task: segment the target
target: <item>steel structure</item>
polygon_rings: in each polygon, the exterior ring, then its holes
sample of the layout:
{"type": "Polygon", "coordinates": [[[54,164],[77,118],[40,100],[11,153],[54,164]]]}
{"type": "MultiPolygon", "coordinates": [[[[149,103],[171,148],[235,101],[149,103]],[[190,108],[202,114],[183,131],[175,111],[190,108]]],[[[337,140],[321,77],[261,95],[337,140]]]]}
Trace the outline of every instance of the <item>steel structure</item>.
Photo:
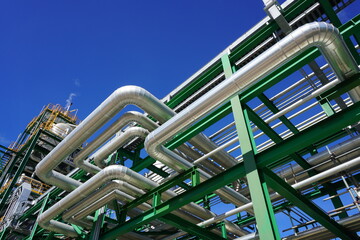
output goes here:
{"type": "Polygon", "coordinates": [[[44,108],[38,117],[34,118],[12,147],[1,146],[1,207],[0,239],[240,239],[358,239],[360,230],[360,191],[359,187],[360,147],[359,127],[360,115],[360,74],[359,70],[360,14],[347,22],[341,22],[338,15],[341,10],[351,6],[352,0],[307,0],[299,1],[289,0],[280,5],[277,1],[264,0],[266,17],[163,99],[158,99],[146,90],[136,86],[120,87],[79,124],[72,110],[50,105],[44,108]],[[129,104],[138,106],[144,113],[132,111],[123,114],[88,144],[83,144],[106,123],[117,116],[129,104]]]}

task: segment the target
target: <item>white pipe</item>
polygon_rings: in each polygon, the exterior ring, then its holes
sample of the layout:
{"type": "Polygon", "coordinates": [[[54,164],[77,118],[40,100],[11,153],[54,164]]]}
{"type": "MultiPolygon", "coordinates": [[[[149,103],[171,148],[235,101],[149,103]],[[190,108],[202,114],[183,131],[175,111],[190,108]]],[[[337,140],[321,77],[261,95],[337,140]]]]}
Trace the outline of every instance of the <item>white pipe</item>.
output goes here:
{"type": "Polygon", "coordinates": [[[358,66],[344,43],[341,36],[336,28],[329,24],[314,22],[300,27],[249,63],[240,69],[230,77],[205,94],[200,98],[185,109],[158,128],[149,134],[145,141],[145,147],[149,155],[178,171],[182,171],[191,167],[186,160],[168,150],[163,145],[175,135],[189,127],[195,122],[201,119],[206,115],[220,106],[239,93],[250,87],[274,70],[310,47],[317,46],[323,54],[341,81],[353,75],[359,71],[358,66]]]}
{"type": "MultiPolygon", "coordinates": [[[[48,230],[64,234],[68,236],[76,236],[77,234],[75,230],[69,225],[53,220],[55,218],[63,212],[82,200],[82,199],[86,198],[93,192],[104,184],[114,180],[120,180],[128,183],[138,188],[148,191],[158,186],[158,184],[153,182],[140,174],[131,170],[124,166],[113,165],[105,168],[86,182],[63,198],[40,215],[39,215],[37,220],[40,226],[48,230]]],[[[189,204],[184,206],[180,209],[182,209],[198,216],[204,219],[216,215],[210,211],[205,209],[194,203],[189,204]]],[[[168,189],[162,195],[165,199],[169,199],[177,195],[168,189]]],[[[238,232],[242,230],[238,228],[238,232]]],[[[229,227],[235,227],[234,225],[229,227]]]]}
{"type": "MultiPolygon", "coordinates": [[[[350,161],[339,165],[330,169],[308,178],[302,181],[292,185],[290,186],[297,190],[310,185],[314,183],[329,177],[336,176],[339,172],[344,171],[351,168],[359,165],[360,163],[360,157],[357,157],[350,161]]],[[[224,219],[244,211],[247,211],[253,207],[253,202],[251,202],[244,205],[209,219],[198,224],[197,225],[201,227],[206,227],[210,225],[221,221],[224,219]]],[[[282,196],[277,193],[275,193],[270,196],[271,200],[277,199],[278,198],[282,196]]],[[[166,238],[167,239],[171,239],[174,235],[170,236],[172,237],[166,238]]]]}

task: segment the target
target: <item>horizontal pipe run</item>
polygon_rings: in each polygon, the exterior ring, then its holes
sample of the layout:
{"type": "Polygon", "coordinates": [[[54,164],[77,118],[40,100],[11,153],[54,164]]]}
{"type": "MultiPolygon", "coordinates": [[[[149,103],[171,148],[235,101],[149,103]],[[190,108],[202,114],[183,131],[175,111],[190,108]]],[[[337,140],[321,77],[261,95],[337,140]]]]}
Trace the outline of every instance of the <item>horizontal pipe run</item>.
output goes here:
{"type": "MultiPolygon", "coordinates": [[[[158,186],[158,185],[140,174],[131,170],[124,166],[113,165],[105,168],[86,182],[59,201],[40,215],[39,215],[37,220],[40,226],[46,229],[68,235],[77,235],[73,228],[69,225],[54,220],[52,220],[66,210],[70,208],[83,199],[88,197],[93,192],[107,182],[115,180],[121,180],[145,191],[150,190],[158,186]]],[[[205,209],[194,203],[189,204],[184,206],[180,209],[182,209],[198,216],[203,219],[216,215],[210,211],[205,209]]],[[[162,195],[165,199],[169,199],[177,195],[168,189],[162,195]]],[[[238,231],[242,231],[239,228],[238,231]]]]}
{"type": "Polygon", "coordinates": [[[176,170],[180,172],[192,167],[187,161],[180,156],[175,154],[163,146],[172,138],[172,137],[191,126],[191,125],[228,101],[233,97],[252,86],[277,68],[307,49],[314,46],[318,47],[336,74],[338,79],[342,81],[351,76],[359,72],[358,66],[343,41],[341,36],[336,28],[329,24],[315,22],[300,27],[249,63],[240,69],[231,76],[198,99],[184,110],[169,120],[161,126],[149,134],[145,141],[145,148],[149,155],[176,170]]]}

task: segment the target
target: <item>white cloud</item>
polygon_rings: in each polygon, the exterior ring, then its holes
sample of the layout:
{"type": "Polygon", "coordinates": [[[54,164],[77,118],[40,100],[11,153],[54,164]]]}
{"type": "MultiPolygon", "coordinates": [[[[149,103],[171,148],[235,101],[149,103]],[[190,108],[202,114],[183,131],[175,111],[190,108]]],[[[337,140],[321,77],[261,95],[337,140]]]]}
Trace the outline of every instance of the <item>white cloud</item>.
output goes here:
{"type": "Polygon", "coordinates": [[[77,77],[75,80],[74,78],[74,83],[76,87],[80,87],[81,86],[80,81],[77,77]]]}

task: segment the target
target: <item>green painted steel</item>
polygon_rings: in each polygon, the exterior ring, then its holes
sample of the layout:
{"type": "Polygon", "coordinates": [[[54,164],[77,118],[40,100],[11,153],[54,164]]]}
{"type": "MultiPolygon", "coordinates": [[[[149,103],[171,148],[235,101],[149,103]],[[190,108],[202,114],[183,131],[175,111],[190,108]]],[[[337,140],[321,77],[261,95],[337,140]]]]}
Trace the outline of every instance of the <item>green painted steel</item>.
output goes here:
{"type": "Polygon", "coordinates": [[[250,191],[251,200],[253,204],[259,235],[261,239],[280,239],[280,235],[278,229],[274,213],[268,191],[267,186],[258,170],[255,159],[256,149],[248,117],[246,107],[243,111],[239,97],[234,97],[231,101],[237,131],[243,157],[244,166],[247,180],[250,191]]]}
{"type": "MultiPolygon", "coordinates": [[[[268,172],[267,166],[274,167],[287,162],[293,159],[305,169],[311,167],[301,156],[306,152],[315,150],[311,144],[322,144],[326,141],[330,141],[344,135],[342,129],[360,120],[360,106],[359,102],[337,114],[329,107],[328,102],[360,84],[360,79],[359,75],[352,78],[321,95],[319,99],[330,117],[315,125],[301,132],[284,116],[279,118],[289,130],[293,132],[294,136],[284,140],[254,112],[244,104],[255,97],[259,97],[269,109],[275,113],[279,111],[276,106],[262,93],[320,55],[318,49],[309,49],[250,88],[241,93],[240,98],[236,98],[227,103],[176,137],[166,145],[169,149],[173,149],[209,127],[231,113],[233,111],[239,133],[242,151],[245,155],[245,163],[236,165],[211,179],[201,184],[196,169],[190,169],[174,181],[169,182],[128,204],[124,206],[123,210],[117,209],[116,214],[120,225],[105,233],[99,239],[113,239],[120,234],[128,232],[155,219],[160,219],[195,236],[205,239],[226,239],[226,231],[223,224],[222,229],[223,238],[216,236],[210,231],[180,219],[170,214],[170,212],[188,203],[195,201],[208,201],[208,196],[214,196],[213,191],[246,175],[249,181],[251,196],[258,196],[254,202],[255,212],[264,211],[268,217],[260,224],[258,219],[260,235],[275,239],[279,238],[273,211],[267,191],[266,184],[278,184],[281,191],[297,205],[312,213],[314,217],[325,226],[333,228],[334,233],[346,239],[353,236],[320,213],[306,197],[319,196],[329,193],[334,194],[326,184],[317,192],[305,197],[293,191],[286,185],[279,183],[279,179],[268,172]],[[270,138],[277,144],[261,153],[256,153],[254,142],[248,123],[249,119],[270,138]],[[160,201],[161,192],[175,185],[184,185],[184,179],[191,179],[194,186],[188,186],[186,192],[165,202],[160,201]],[[140,215],[125,222],[126,210],[151,197],[154,198],[154,207],[140,215]],[[296,203],[298,196],[301,200],[296,203]],[[266,173],[264,177],[262,170],[266,173]],[[264,182],[265,177],[268,182],[264,182]]],[[[230,65],[244,56],[279,29],[274,21],[270,21],[242,43],[227,56],[225,61],[218,61],[181,92],[176,95],[167,103],[169,107],[174,107],[183,101],[209,81],[224,71],[227,77],[232,73],[230,65]]],[[[283,12],[285,19],[289,22],[316,2],[320,3],[326,14],[334,25],[338,26],[356,60],[360,59],[349,39],[353,35],[358,42],[360,38],[360,15],[342,26],[337,16],[328,1],[322,0],[306,0],[290,6],[283,12]]],[[[165,177],[169,174],[151,165],[156,161],[149,157],[139,158],[139,149],[144,146],[140,145],[138,151],[130,152],[122,151],[118,153],[127,157],[133,161],[133,170],[140,171],[146,168],[165,177]]],[[[29,218],[46,204],[44,200],[39,202],[22,216],[22,220],[29,218]]],[[[45,197],[53,200],[60,193],[60,189],[55,189],[45,197]]],[[[35,230],[34,234],[40,235],[45,234],[43,230],[35,230]]],[[[80,170],[78,179],[85,179],[84,174],[80,170]]],[[[335,206],[339,206],[342,202],[337,202],[335,206]]],[[[309,171],[310,175],[317,172],[309,171]]],[[[1,234],[5,236],[6,231],[1,234]]]]}
{"type": "MultiPolygon", "coordinates": [[[[259,99],[264,103],[266,107],[268,107],[270,111],[271,111],[275,114],[279,112],[278,108],[277,108],[273,102],[268,99],[264,93],[260,93],[258,96],[259,99]]],[[[287,119],[285,115],[279,117],[279,120],[283,122],[283,123],[291,132],[295,134],[299,132],[299,131],[288,118],[287,119]]]]}
{"type": "Polygon", "coordinates": [[[260,167],[265,167],[270,164],[273,164],[285,157],[294,152],[300,151],[301,149],[305,148],[311,144],[331,136],[332,135],[342,129],[360,120],[360,103],[358,102],[344,110],[335,115],[330,116],[330,117],[308,128],[278,144],[258,154],[257,158],[257,162],[260,167]]]}
{"type": "MultiPolygon", "coordinates": [[[[249,117],[247,113],[250,112],[254,113],[250,108],[243,107],[238,96],[231,99],[231,105],[240,144],[244,165],[246,172],[246,176],[250,192],[251,199],[254,205],[254,211],[260,238],[265,239],[280,239],[280,236],[276,222],[275,215],[271,203],[266,183],[262,180],[256,165],[255,154],[257,153],[253,135],[250,125],[249,117]]],[[[223,55],[221,59],[224,69],[225,77],[228,78],[232,75],[232,71],[231,64],[227,55],[223,55]]]]}
{"type": "Polygon", "coordinates": [[[18,179],[22,173],[29,159],[31,153],[36,144],[36,143],[42,132],[41,130],[37,130],[39,131],[34,135],[33,136],[30,142],[30,144],[26,151],[26,152],[19,165],[12,179],[11,183],[5,191],[5,192],[0,203],[0,211],[4,207],[7,200],[12,192],[13,188],[18,180],[18,179]]]}
{"type": "Polygon", "coordinates": [[[320,209],[313,203],[290,186],[283,180],[269,169],[264,168],[263,170],[265,179],[269,186],[277,192],[295,205],[318,222],[325,227],[331,232],[337,236],[344,240],[351,240],[360,239],[356,234],[348,230],[344,227],[332,219],[324,212],[320,209]]]}
{"type": "MultiPolygon", "coordinates": [[[[280,163],[282,158],[294,152],[296,152],[311,144],[318,142],[326,138],[355,122],[360,121],[360,102],[359,102],[342,111],[303,131],[275,146],[267,150],[256,155],[258,165],[262,168],[271,163],[276,166],[279,161],[280,163]]],[[[152,209],[107,232],[102,236],[101,240],[109,239],[113,239],[117,236],[133,230],[136,226],[147,223],[162,216],[191,202],[195,201],[212,192],[240,178],[245,176],[246,172],[243,164],[239,164],[229,169],[185,192],[180,195],[160,204],[155,211],[152,209]]]]}
{"type": "MultiPolygon", "coordinates": [[[[32,240],[35,235],[36,231],[37,231],[38,223],[39,222],[35,222],[35,224],[33,226],[29,237],[26,238],[26,240],[32,240]]],[[[42,214],[45,209],[46,205],[48,202],[49,196],[50,194],[49,193],[45,195],[47,196],[45,197],[40,209],[39,214],[42,214]]]]}
{"type": "Polygon", "coordinates": [[[217,239],[227,239],[223,237],[225,236],[220,236],[208,230],[203,228],[184,220],[181,218],[175,215],[171,214],[168,214],[161,217],[161,220],[166,223],[171,225],[188,233],[198,237],[202,239],[212,240],[217,239]]]}

